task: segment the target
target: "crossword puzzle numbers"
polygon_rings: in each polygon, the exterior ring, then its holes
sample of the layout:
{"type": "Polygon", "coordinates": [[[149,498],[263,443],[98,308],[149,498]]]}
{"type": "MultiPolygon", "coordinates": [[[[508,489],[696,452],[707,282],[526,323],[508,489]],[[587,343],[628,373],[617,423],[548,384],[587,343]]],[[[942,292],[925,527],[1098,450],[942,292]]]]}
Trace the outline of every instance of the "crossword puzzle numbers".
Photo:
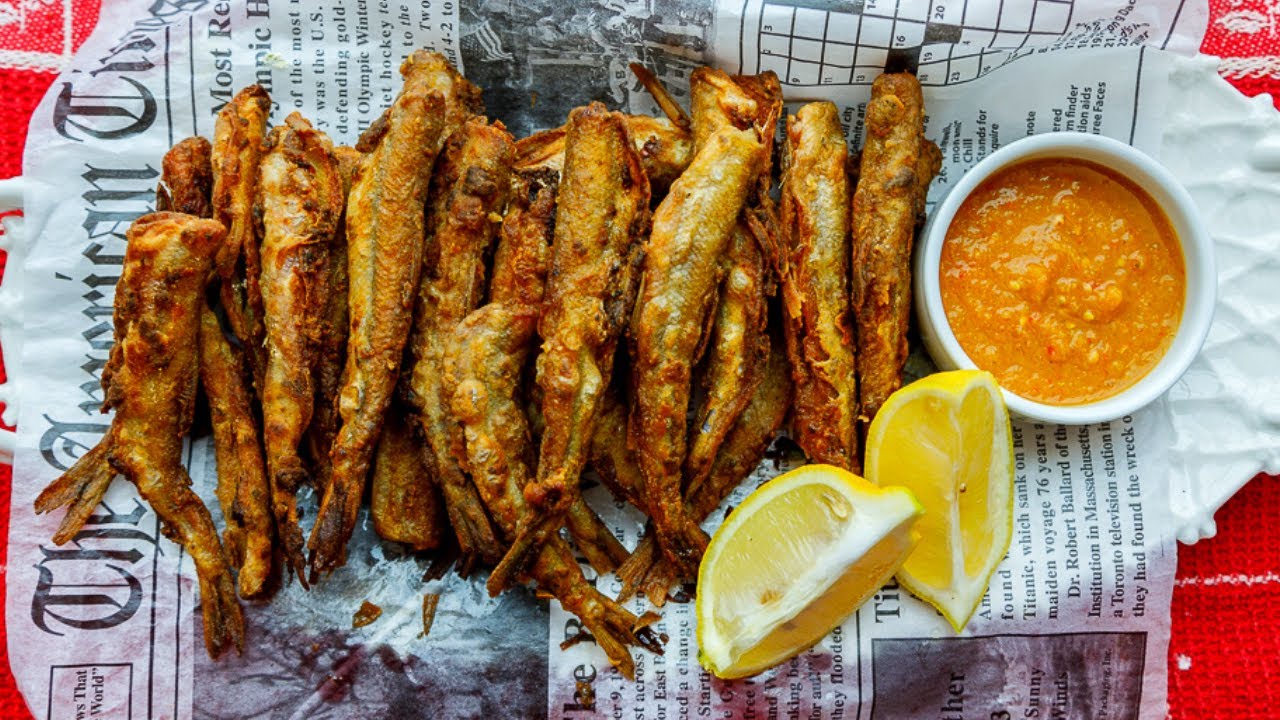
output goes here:
{"type": "Polygon", "coordinates": [[[1004,0],[1000,2],[943,3],[938,0],[859,0],[849,2],[814,0],[767,0],[761,4],[757,20],[758,71],[773,70],[787,85],[868,84],[884,70],[916,70],[923,85],[943,85],[973,80],[1009,60],[1015,52],[1061,36],[1069,27],[1073,0],[1004,0]]]}

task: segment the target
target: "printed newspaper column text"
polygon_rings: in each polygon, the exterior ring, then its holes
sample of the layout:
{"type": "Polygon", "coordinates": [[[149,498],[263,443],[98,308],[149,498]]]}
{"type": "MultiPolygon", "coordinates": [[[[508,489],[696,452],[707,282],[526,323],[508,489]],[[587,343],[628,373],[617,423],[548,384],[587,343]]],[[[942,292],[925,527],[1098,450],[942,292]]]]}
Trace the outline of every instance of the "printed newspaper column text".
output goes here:
{"type": "Polygon", "coordinates": [[[1110,618],[1141,617],[1146,613],[1147,556],[1142,485],[1132,419],[1127,417],[1111,423],[1074,427],[1028,423],[1015,425],[1015,481],[1014,540],[1016,568],[1000,568],[993,581],[991,599],[1001,620],[1072,617],[1110,618]],[[1021,597],[1015,599],[1014,572],[1021,597]]]}
{"type": "Polygon", "coordinates": [[[133,663],[114,663],[110,664],[57,665],[50,667],[49,703],[46,709],[49,720],[124,717],[132,717],[132,685],[133,663]]]}

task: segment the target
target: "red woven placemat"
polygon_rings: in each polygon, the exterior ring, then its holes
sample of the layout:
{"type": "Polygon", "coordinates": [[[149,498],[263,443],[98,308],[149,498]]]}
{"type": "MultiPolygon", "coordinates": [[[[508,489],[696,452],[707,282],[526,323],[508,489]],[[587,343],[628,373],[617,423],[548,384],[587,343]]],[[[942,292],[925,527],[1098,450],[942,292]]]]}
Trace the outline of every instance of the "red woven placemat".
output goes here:
{"type": "MultiPolygon", "coordinates": [[[[1217,515],[1219,534],[1215,539],[1181,549],[1173,599],[1169,673],[1170,718],[1180,719],[1280,718],[1280,480],[1260,475],[1236,495],[1217,515]]],[[[0,0],[0,87],[6,92],[0,107],[0,178],[20,175],[28,118],[66,57],[83,41],[97,21],[99,0],[70,0],[62,4],[45,0],[0,0]]],[[[1270,92],[1280,109],[1280,0],[1210,0],[1210,21],[1202,51],[1223,57],[1223,75],[1246,95],[1270,92]]],[[[0,651],[0,718],[31,718],[15,685],[5,652],[0,651]]],[[[12,475],[8,466],[0,466],[0,606],[4,600],[4,556],[12,475]]],[[[8,646],[0,616],[0,649],[8,646]]],[[[0,349],[0,379],[5,375],[0,349]]],[[[0,274],[5,260],[0,252],[0,274]]]]}

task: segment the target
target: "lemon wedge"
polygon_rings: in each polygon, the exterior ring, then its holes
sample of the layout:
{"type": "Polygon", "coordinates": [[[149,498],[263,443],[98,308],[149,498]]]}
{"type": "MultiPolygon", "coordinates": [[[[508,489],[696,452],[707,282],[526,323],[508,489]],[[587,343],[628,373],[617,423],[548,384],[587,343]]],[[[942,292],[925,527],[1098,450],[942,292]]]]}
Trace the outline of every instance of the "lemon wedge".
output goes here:
{"type": "Polygon", "coordinates": [[[910,489],[926,509],[918,528],[922,537],[919,545],[896,574],[902,586],[937,608],[959,633],[975,611],[988,586],[991,575],[1009,548],[1012,527],[1013,467],[1010,419],[999,389],[991,374],[973,369],[934,374],[898,390],[884,404],[870,426],[867,439],[866,470],[868,480],[881,486],[904,486],[910,489]]]}
{"type": "Polygon", "coordinates": [[[849,472],[827,465],[807,465],[770,480],[748,496],[727,518],[710,543],[699,568],[696,607],[699,660],[717,678],[737,678],[755,674],[811,647],[891,578],[917,542],[912,528],[923,510],[911,493],[901,488],[880,488],[849,472]]]}

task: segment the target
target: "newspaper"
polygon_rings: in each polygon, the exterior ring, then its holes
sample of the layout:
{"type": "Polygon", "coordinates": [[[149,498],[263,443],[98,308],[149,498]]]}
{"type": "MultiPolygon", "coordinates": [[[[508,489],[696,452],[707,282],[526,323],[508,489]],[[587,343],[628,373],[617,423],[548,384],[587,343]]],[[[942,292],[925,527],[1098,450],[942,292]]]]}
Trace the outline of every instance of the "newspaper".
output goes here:
{"type": "MultiPolygon", "coordinates": [[[[484,89],[489,110],[518,135],[561,124],[569,109],[594,99],[639,113],[657,110],[628,72],[627,62],[642,61],[684,98],[689,70],[704,63],[743,73],[777,71],[790,101],[826,98],[838,103],[851,141],[858,146],[870,81],[884,68],[914,67],[926,89],[927,135],[941,145],[946,163],[930,194],[935,202],[963,171],[992,150],[1030,133],[1077,129],[1116,137],[1158,155],[1172,51],[1193,53],[1206,29],[1204,0],[599,0],[595,2],[460,0],[322,0],[163,0],[149,4],[107,0],[99,27],[34,114],[26,158],[29,249],[22,409],[8,547],[6,618],[11,666],[32,711],[41,717],[365,717],[369,716],[697,718],[1165,718],[1169,608],[1176,557],[1167,486],[1167,431],[1148,413],[1086,428],[1015,422],[1017,477],[1013,543],[969,627],[958,637],[935,611],[891,583],[815,648],[756,678],[723,683],[698,668],[693,604],[668,604],[657,628],[669,637],[661,657],[636,650],[636,680],[623,679],[590,641],[560,649],[577,622],[558,607],[519,590],[492,600],[478,579],[421,580],[431,561],[379,542],[363,516],[344,568],[309,592],[289,583],[270,604],[245,603],[250,638],[244,653],[210,662],[202,648],[193,565],[182,549],[160,536],[158,519],[128,483],[117,481],[75,542],[56,548],[49,539],[60,518],[33,515],[34,496],[103,436],[99,378],[112,342],[111,309],[128,223],[152,208],[161,155],[176,139],[212,131],[214,113],[243,85],[261,82],[272,94],[274,120],[298,108],[338,141],[352,142],[395,97],[400,59],[419,46],[443,52],[484,89]],[[442,595],[433,630],[422,638],[420,612],[424,592],[442,595]],[[352,615],[365,599],[384,608],[379,621],[353,630],[352,615]]],[[[210,440],[199,436],[185,450],[195,488],[218,517],[210,440]]],[[[588,497],[629,546],[637,540],[641,521],[597,487],[588,497]]],[[[780,442],[726,506],[798,461],[780,442]]],[[[590,579],[611,594],[619,583],[584,568],[590,579]]],[[[928,373],[927,360],[914,356],[911,372],[928,373]]],[[[302,498],[307,517],[314,516],[315,497],[302,498]]]]}

